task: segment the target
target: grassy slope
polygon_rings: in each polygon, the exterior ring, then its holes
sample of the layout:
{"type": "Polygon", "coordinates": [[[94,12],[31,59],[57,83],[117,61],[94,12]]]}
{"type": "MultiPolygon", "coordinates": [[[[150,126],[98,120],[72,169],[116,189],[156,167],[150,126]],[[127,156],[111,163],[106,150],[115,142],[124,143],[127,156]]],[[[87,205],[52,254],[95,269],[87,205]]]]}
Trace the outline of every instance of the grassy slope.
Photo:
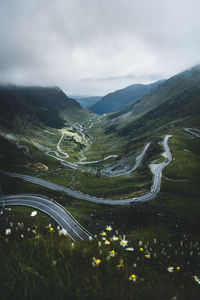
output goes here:
{"type": "Polygon", "coordinates": [[[200,102],[199,93],[200,71],[200,67],[197,66],[190,70],[179,74],[167,80],[155,87],[146,95],[127,107],[127,110],[125,109],[115,114],[108,116],[107,127],[105,131],[108,135],[111,133],[116,135],[123,139],[127,138],[134,142],[133,138],[135,135],[141,138],[149,138],[158,134],[172,130],[177,127],[182,128],[184,127],[199,126],[200,122],[200,102]]]}
{"type": "MultiPolygon", "coordinates": [[[[102,147],[99,159],[104,154],[112,154],[115,149],[119,155],[123,155],[126,151],[131,152],[136,150],[147,141],[148,133],[145,126],[152,127],[150,132],[154,144],[137,176],[138,180],[142,173],[147,170],[148,163],[159,156],[161,148],[156,146],[165,133],[174,133],[170,147],[175,160],[165,169],[164,174],[168,179],[162,178],[161,192],[155,200],[146,205],[140,205],[131,211],[129,207],[121,208],[109,208],[102,205],[95,205],[80,201],[19,180],[3,178],[5,193],[12,192],[35,192],[55,197],[62,204],[67,205],[68,209],[90,230],[97,232],[110,221],[115,228],[128,233],[131,245],[138,245],[138,239],[148,240],[153,250],[152,240],[155,236],[159,241],[159,259],[151,261],[141,259],[136,270],[132,267],[138,256],[138,252],[127,259],[125,272],[119,273],[116,266],[120,259],[113,265],[106,261],[106,254],[101,258],[106,262],[99,270],[91,267],[91,257],[99,254],[96,244],[77,244],[76,251],[71,252],[71,243],[67,244],[63,239],[56,240],[54,246],[51,250],[51,238],[46,237],[44,241],[38,242],[31,238],[27,239],[23,242],[10,241],[1,248],[1,277],[4,278],[1,285],[3,296],[7,294],[8,299],[12,299],[13,291],[17,291],[16,297],[21,299],[33,295],[39,297],[56,297],[61,299],[67,294],[70,298],[85,299],[106,299],[110,298],[129,299],[129,295],[134,295],[136,299],[170,299],[174,296],[184,299],[198,299],[199,288],[190,276],[199,271],[199,263],[198,246],[194,246],[196,239],[199,235],[199,175],[199,139],[180,131],[181,126],[198,124],[198,115],[182,124],[178,131],[176,124],[167,126],[160,130],[155,127],[157,121],[153,122],[154,113],[150,112],[152,119],[141,129],[139,138],[133,131],[129,140],[122,135],[118,136],[114,131],[112,141],[109,135],[104,132],[105,127],[95,125],[90,131],[94,133],[98,132],[102,147]],[[181,250],[176,254],[174,249],[180,249],[179,240],[183,234],[191,236],[187,246],[192,252],[195,248],[195,255],[191,258],[186,246],[182,255],[181,250]],[[141,280],[136,287],[126,279],[132,271],[145,280],[145,285],[141,280]],[[171,274],[166,271],[167,266],[178,263],[184,268],[182,273],[171,274]],[[76,257],[81,258],[82,266],[86,276],[83,277],[80,271],[80,260],[76,261],[76,257]],[[163,246],[170,254],[166,256],[160,253],[163,246]],[[52,260],[52,251],[55,255],[56,268],[52,260]],[[55,294],[48,291],[49,286],[53,286],[55,294]],[[95,214],[91,221],[88,217],[91,213],[95,214]],[[120,145],[116,144],[119,136],[120,145]],[[9,254],[9,261],[4,259],[9,254]],[[185,180],[176,182],[168,180],[185,180]],[[94,225],[97,221],[101,226],[94,225]],[[39,291],[42,284],[43,292],[39,291]],[[26,244],[27,252],[23,250],[26,244]],[[19,266],[14,270],[13,265],[19,266]],[[169,287],[165,282],[170,282],[169,287]],[[191,151],[187,153],[184,149],[191,151]],[[172,242],[172,247],[168,245],[172,242]]],[[[98,179],[94,176],[84,176],[79,171],[76,175],[75,184],[85,191],[103,195],[118,195],[132,192],[132,178],[107,180],[102,177],[98,179]]],[[[12,144],[1,139],[2,153],[6,153],[6,160],[1,158],[2,165],[11,168],[14,164],[17,171],[23,171],[25,162],[31,160],[12,144]]],[[[56,182],[68,184],[71,178],[71,170],[62,170],[57,174],[42,175],[46,178],[56,182]]],[[[39,159],[46,163],[52,170],[58,167],[59,163],[50,158],[41,155],[41,151],[36,151],[35,160],[39,159]]],[[[98,138],[90,150],[90,157],[97,158],[98,138]]],[[[49,134],[50,144],[55,144],[59,133],[53,135],[49,134]]],[[[5,219],[4,228],[9,226],[10,215],[5,219]]],[[[22,218],[26,219],[26,210],[20,211],[22,218]]],[[[129,254],[122,254],[123,258],[129,254]]],[[[0,239],[4,244],[4,238],[0,239]]],[[[21,217],[15,212],[16,216],[21,217]]]]}
{"type": "MultiPolygon", "coordinates": [[[[175,295],[178,299],[187,300],[191,299],[198,300],[200,295],[199,287],[192,276],[198,274],[200,263],[198,254],[200,241],[186,235],[177,237],[167,234],[163,235],[163,231],[155,228],[145,232],[138,230],[133,235],[128,237],[129,246],[134,247],[134,252],[125,251],[117,242],[113,242],[109,245],[97,245],[97,241],[89,242],[78,242],[74,245],[65,237],[59,236],[55,225],[52,233],[44,226],[38,226],[37,221],[21,225],[16,223],[17,219],[10,218],[13,222],[12,232],[10,236],[5,236],[4,230],[10,226],[6,219],[1,228],[1,251],[0,259],[1,295],[2,299],[80,299],[132,299],[141,300],[145,299],[160,300],[172,299],[175,295]],[[92,267],[92,257],[102,259],[99,267],[92,267]],[[135,283],[129,280],[130,274],[136,274],[137,278],[135,283]],[[116,254],[114,258],[109,257],[109,250],[115,250],[116,254]],[[170,274],[167,270],[168,266],[173,266],[175,271],[170,274]],[[145,257],[146,253],[150,254],[150,258],[145,257]],[[142,253],[139,248],[143,248],[142,253]],[[178,272],[177,267],[181,267],[178,272]]],[[[26,209],[23,213],[25,217],[29,213],[26,209]]],[[[20,212],[15,211],[16,215],[21,218],[20,212]]]]}
{"type": "Polygon", "coordinates": [[[200,140],[199,138],[195,138],[178,134],[172,138],[171,147],[174,159],[164,172],[164,175],[169,179],[162,179],[162,186],[161,195],[158,196],[163,202],[166,208],[175,213],[184,216],[187,220],[193,229],[198,230],[200,223],[200,193],[199,184],[200,172],[199,168],[200,162],[200,153],[199,155],[200,140]],[[167,180],[170,179],[179,181],[173,181],[167,180]],[[191,152],[183,151],[185,150],[189,150],[191,152]]]}
{"type": "Polygon", "coordinates": [[[0,96],[1,108],[0,125],[4,127],[13,130],[16,126],[20,126],[27,125],[29,128],[33,125],[37,125],[38,123],[55,128],[59,128],[63,126],[65,119],[63,118],[64,114],[69,120],[71,115],[71,114],[79,118],[84,117],[85,114],[81,107],[79,103],[74,100],[67,97],[62,90],[56,87],[51,88],[33,87],[19,87],[13,86],[7,85],[9,86],[0,86],[0,96]]]}
{"type": "MultiPolygon", "coordinates": [[[[177,99],[186,95],[189,95],[196,90],[199,90],[200,74],[200,65],[198,65],[189,70],[185,71],[174,76],[165,81],[160,83],[159,85],[155,85],[147,94],[137,100],[131,103],[126,107],[117,113],[109,116],[111,120],[112,119],[127,113],[132,112],[132,118],[139,118],[143,115],[150,111],[151,111],[160,105],[168,102],[168,104],[174,100],[177,101],[177,99]]],[[[197,94],[196,98],[199,96],[197,94]]],[[[183,109],[181,107],[180,111],[183,109]]],[[[198,105],[198,101],[196,104],[198,105]]]]}
{"type": "Polygon", "coordinates": [[[120,109],[124,106],[131,101],[133,101],[142,96],[150,90],[152,85],[135,84],[122,89],[118,90],[112,93],[110,93],[103,97],[96,103],[90,106],[91,111],[96,112],[94,113],[102,114],[111,112],[116,111],[120,109]]]}

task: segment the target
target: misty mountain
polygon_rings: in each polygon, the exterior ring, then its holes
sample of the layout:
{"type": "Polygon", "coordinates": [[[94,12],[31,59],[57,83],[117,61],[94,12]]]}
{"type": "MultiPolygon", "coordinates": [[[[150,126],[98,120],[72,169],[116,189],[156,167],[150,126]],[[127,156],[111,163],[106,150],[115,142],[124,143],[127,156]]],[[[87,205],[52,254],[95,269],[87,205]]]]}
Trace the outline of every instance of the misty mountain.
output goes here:
{"type": "Polygon", "coordinates": [[[139,98],[146,94],[157,83],[153,83],[155,84],[146,84],[148,85],[142,84],[134,84],[127,87],[123,89],[118,90],[112,93],[107,94],[106,96],[102,97],[100,101],[88,108],[95,113],[100,114],[108,113],[117,111],[128,104],[129,102],[134,101],[139,98]]]}
{"type": "Polygon", "coordinates": [[[58,128],[63,126],[65,121],[64,114],[70,117],[76,114],[82,114],[82,108],[80,104],[75,100],[67,97],[65,93],[61,89],[57,87],[20,87],[9,85],[7,86],[0,86],[0,105],[1,109],[0,118],[0,123],[1,127],[5,127],[11,129],[18,124],[29,124],[33,123],[34,124],[41,123],[48,126],[58,128]]]}
{"type": "Polygon", "coordinates": [[[88,108],[99,101],[102,97],[103,96],[98,96],[82,97],[74,96],[74,100],[75,99],[80,103],[82,107],[86,109],[88,108]]]}

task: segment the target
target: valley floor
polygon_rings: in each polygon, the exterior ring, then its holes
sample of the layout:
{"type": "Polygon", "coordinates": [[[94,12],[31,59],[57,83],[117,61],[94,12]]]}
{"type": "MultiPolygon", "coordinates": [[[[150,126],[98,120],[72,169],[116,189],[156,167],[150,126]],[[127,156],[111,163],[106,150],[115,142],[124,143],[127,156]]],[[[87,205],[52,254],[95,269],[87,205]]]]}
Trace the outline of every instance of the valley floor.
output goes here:
{"type": "Polygon", "coordinates": [[[3,295],[9,295],[10,299],[18,285],[17,297],[33,299],[30,293],[39,299],[45,297],[61,299],[68,293],[70,299],[125,299],[132,299],[133,294],[135,299],[192,299],[198,300],[200,294],[199,287],[200,250],[199,246],[200,204],[199,175],[200,156],[199,151],[200,141],[197,128],[173,128],[148,139],[135,140],[130,146],[124,138],[112,134],[109,136],[104,133],[104,119],[92,115],[90,120],[80,124],[70,122],[61,130],[43,128],[40,135],[27,133],[23,135],[1,132],[0,154],[1,166],[0,178],[2,195],[19,194],[34,194],[46,196],[64,207],[83,226],[97,238],[92,241],[73,244],[57,227],[55,220],[38,211],[36,218],[30,217],[32,209],[28,208],[8,206],[5,196],[1,198],[2,209],[1,222],[1,276],[3,280],[0,286],[3,295]],[[157,187],[155,194],[151,201],[136,203],[135,199],[143,199],[143,195],[155,192],[152,188],[152,179],[157,187]],[[47,286],[53,286],[54,290],[50,296],[47,286]],[[106,225],[112,225],[111,233],[105,230],[106,225]],[[125,202],[130,205],[121,206],[112,204],[125,202]],[[44,287],[43,292],[36,291],[39,285],[44,287]],[[34,184],[35,183],[48,182],[48,186],[34,184]],[[115,235],[118,243],[114,244],[113,235],[115,235]],[[107,203],[105,199],[112,199],[113,203],[107,203]],[[165,152],[163,156],[163,139],[165,144],[165,152]],[[5,234],[7,229],[11,229],[11,234],[5,234]],[[9,262],[4,259],[7,254],[10,258],[9,262]],[[123,241],[128,242],[127,246],[123,248],[123,241]],[[24,174],[10,177],[13,173],[24,174]],[[85,272],[85,278],[81,274],[80,269],[85,272]],[[159,181],[161,180],[161,188],[159,192],[159,181]],[[19,266],[14,270],[11,265],[19,266]],[[164,167],[159,174],[158,169],[164,167]],[[21,282],[25,281],[25,289],[21,282]],[[151,171],[155,172],[154,179],[151,171]],[[40,255],[39,262],[35,262],[40,255]],[[170,281],[170,286],[165,285],[170,281]],[[15,254],[18,260],[16,264],[15,254]]]}

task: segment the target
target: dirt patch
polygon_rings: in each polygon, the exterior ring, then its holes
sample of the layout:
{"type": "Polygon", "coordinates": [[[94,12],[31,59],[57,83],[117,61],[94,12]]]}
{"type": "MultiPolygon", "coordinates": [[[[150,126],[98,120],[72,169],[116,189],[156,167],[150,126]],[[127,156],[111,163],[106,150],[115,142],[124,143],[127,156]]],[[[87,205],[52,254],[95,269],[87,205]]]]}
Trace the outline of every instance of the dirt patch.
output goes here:
{"type": "Polygon", "coordinates": [[[26,166],[26,167],[31,169],[35,171],[36,172],[41,171],[39,170],[44,171],[48,171],[48,166],[45,165],[45,164],[38,162],[34,163],[28,163],[26,166]]]}

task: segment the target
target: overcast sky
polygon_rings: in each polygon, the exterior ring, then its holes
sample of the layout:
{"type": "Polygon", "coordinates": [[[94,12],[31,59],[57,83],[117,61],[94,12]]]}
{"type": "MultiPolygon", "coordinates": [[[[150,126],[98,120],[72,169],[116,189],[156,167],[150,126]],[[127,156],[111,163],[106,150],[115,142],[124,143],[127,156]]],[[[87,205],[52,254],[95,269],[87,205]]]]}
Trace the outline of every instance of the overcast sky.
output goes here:
{"type": "Polygon", "coordinates": [[[13,0],[0,0],[0,82],[24,85],[57,85],[64,89],[67,94],[101,95],[134,83],[145,83],[168,77],[194,65],[200,63],[200,0],[13,0]]]}

